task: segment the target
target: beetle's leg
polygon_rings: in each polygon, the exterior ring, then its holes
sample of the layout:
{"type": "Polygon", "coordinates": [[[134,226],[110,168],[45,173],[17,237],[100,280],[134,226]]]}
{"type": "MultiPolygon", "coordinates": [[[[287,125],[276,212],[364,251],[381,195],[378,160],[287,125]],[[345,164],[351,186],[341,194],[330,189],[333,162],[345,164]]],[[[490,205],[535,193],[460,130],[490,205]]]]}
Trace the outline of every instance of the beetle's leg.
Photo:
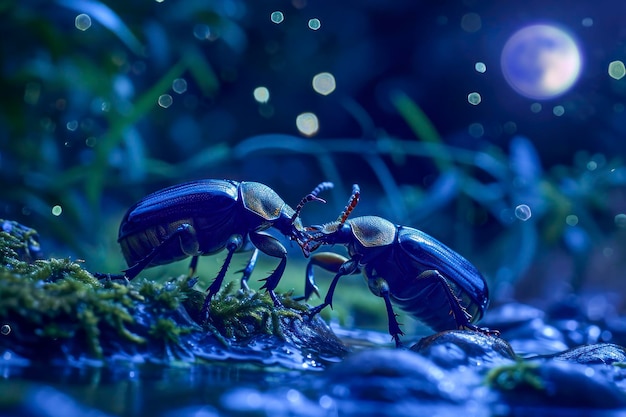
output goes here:
{"type": "Polygon", "coordinates": [[[255,248],[245,268],[238,272],[243,272],[241,280],[241,289],[245,291],[249,291],[250,289],[248,285],[248,281],[255,266],[258,256],[259,249],[255,248]]]}
{"type": "Polygon", "coordinates": [[[373,284],[376,290],[375,293],[384,299],[386,307],[388,319],[388,326],[389,332],[395,342],[397,349],[402,346],[399,336],[404,335],[396,318],[397,316],[393,309],[390,298],[390,292],[388,284],[383,278],[376,278],[370,285],[371,289],[373,284]]]}
{"type": "Polygon", "coordinates": [[[306,267],[305,288],[304,296],[295,298],[297,300],[308,300],[314,292],[320,298],[319,290],[315,282],[313,267],[316,265],[328,271],[336,273],[338,272],[342,264],[348,261],[348,258],[338,254],[330,252],[322,252],[311,257],[309,262],[306,267]]]}
{"type": "Polygon", "coordinates": [[[198,260],[199,256],[195,255],[196,256],[192,256],[189,267],[189,277],[193,277],[194,276],[197,269],[198,260]]]}
{"type": "Polygon", "coordinates": [[[332,300],[336,286],[339,280],[343,276],[353,274],[359,271],[358,265],[358,261],[354,259],[350,259],[340,265],[338,271],[332,281],[323,303],[311,309],[308,313],[311,317],[317,314],[323,310],[326,306],[330,306],[332,309],[332,300]]]}
{"type": "Polygon", "coordinates": [[[287,252],[284,246],[274,237],[266,233],[260,232],[252,232],[249,234],[250,240],[254,246],[267,255],[281,259],[277,268],[266,278],[262,280],[266,283],[260,288],[266,289],[273,301],[275,306],[278,307],[282,305],[278,299],[274,291],[278,284],[285,270],[287,258],[287,252]]]}
{"type": "Polygon", "coordinates": [[[186,254],[190,256],[197,256],[199,249],[199,243],[198,243],[195,230],[192,225],[185,223],[179,226],[174,232],[163,240],[159,245],[154,247],[145,257],[124,271],[125,276],[130,280],[134,278],[154,260],[161,252],[169,244],[176,239],[179,239],[181,250],[186,254]]]}
{"type": "Polygon", "coordinates": [[[212,298],[220,289],[231,261],[234,253],[241,247],[243,239],[240,235],[232,235],[226,246],[228,252],[221,268],[216,277],[207,289],[208,293],[205,299],[200,316],[205,321],[208,319],[210,302],[212,298]]]}
{"type": "Polygon", "coordinates": [[[96,272],[92,275],[99,280],[112,281],[124,281],[128,285],[129,281],[126,275],[122,274],[118,274],[102,273],[96,272]]]}
{"type": "Polygon", "coordinates": [[[467,329],[477,331],[489,335],[499,335],[499,331],[495,330],[491,330],[487,328],[483,328],[471,323],[472,316],[463,306],[461,301],[454,293],[447,279],[437,270],[427,270],[418,276],[418,278],[427,278],[428,275],[434,275],[441,283],[443,287],[451,308],[451,312],[457,325],[457,329],[467,329]]]}

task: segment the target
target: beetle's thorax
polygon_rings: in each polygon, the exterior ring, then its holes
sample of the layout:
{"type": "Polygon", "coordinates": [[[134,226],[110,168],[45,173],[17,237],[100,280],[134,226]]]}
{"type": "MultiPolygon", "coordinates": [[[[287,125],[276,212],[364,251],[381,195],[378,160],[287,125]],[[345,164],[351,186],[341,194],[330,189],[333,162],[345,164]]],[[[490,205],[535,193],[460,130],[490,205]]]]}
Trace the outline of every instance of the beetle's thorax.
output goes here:
{"type": "Polygon", "coordinates": [[[346,223],[350,225],[352,234],[361,246],[366,247],[380,247],[390,245],[395,241],[397,233],[397,227],[389,221],[380,217],[374,216],[362,216],[347,221],[346,223]]]}
{"type": "Polygon", "coordinates": [[[258,231],[263,230],[280,223],[281,218],[288,216],[285,212],[286,203],[282,199],[274,190],[263,184],[255,182],[242,182],[239,187],[239,193],[238,197],[241,201],[244,209],[243,220],[247,222],[249,229],[258,231]]]}

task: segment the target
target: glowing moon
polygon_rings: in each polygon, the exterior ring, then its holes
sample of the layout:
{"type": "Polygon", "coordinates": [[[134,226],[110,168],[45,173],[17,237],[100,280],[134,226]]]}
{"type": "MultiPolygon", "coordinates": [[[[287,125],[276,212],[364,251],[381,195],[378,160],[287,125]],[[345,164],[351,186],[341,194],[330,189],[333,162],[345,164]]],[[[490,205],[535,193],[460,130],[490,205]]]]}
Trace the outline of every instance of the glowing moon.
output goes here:
{"type": "Polygon", "coordinates": [[[520,94],[526,97],[539,100],[550,99],[563,94],[574,85],[580,74],[582,63],[581,54],[577,44],[569,34],[556,27],[543,24],[538,24],[525,27],[512,35],[505,44],[501,57],[501,64],[503,75],[510,86],[520,94]]]}

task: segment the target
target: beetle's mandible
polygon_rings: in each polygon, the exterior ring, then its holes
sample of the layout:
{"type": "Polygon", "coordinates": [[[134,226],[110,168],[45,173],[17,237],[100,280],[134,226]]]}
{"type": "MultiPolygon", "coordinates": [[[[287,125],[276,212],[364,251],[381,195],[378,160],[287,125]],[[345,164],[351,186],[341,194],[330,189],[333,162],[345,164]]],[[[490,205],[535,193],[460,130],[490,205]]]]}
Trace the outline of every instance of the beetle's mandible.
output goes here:
{"type": "Polygon", "coordinates": [[[349,258],[330,252],[324,252],[313,255],[307,266],[306,275],[305,300],[314,292],[319,295],[312,270],[315,265],[332,272],[336,273],[323,303],[310,310],[310,315],[315,315],[328,305],[332,306],[332,299],[339,278],[362,271],[372,293],[383,298],[386,306],[389,332],[399,347],[402,332],[393,309],[394,304],[437,331],[452,329],[472,329],[495,335],[499,332],[477,327],[474,323],[482,318],[489,301],[488,289],[485,279],[471,263],[447,246],[423,232],[414,228],[394,224],[384,218],[373,216],[358,217],[348,220],[350,214],[358,202],[360,194],[359,185],[354,185],[352,195],[347,206],[335,222],[307,228],[305,241],[301,246],[306,257],[322,245],[344,244],[348,251],[349,258]]]}
{"type": "Polygon", "coordinates": [[[120,225],[118,241],[129,268],[124,271],[126,278],[133,279],[145,268],[169,263],[191,257],[190,276],[195,273],[199,256],[216,254],[226,248],[227,254],[219,273],[208,288],[201,316],[206,319],[211,298],[219,291],[234,253],[238,251],[253,250],[241,280],[242,287],[247,288],[247,282],[255,265],[259,250],[268,255],[280,259],[278,267],[266,278],[263,286],[270,295],[276,306],[281,305],[274,291],[285,269],[287,258],[287,250],[276,238],[263,231],[273,227],[289,238],[295,240],[302,246],[304,235],[299,213],[306,202],[315,200],[324,202],[317,194],[332,187],[332,183],[324,182],[303,198],[295,210],[285,203],[277,193],[266,185],[256,182],[240,182],[229,180],[206,179],[184,183],[160,190],[143,198],[128,210],[120,225]]]}

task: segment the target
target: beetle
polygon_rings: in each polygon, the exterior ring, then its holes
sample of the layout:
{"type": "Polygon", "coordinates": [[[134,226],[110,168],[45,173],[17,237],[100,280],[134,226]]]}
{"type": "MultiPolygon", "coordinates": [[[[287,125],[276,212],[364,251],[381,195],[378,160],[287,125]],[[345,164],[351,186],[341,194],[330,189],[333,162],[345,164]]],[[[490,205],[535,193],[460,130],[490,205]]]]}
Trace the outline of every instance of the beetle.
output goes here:
{"type": "Polygon", "coordinates": [[[268,255],[280,259],[278,267],[266,278],[263,287],[268,292],[277,307],[281,304],[274,291],[285,269],[287,258],[287,250],[277,239],[263,231],[273,227],[289,238],[301,244],[304,230],[298,213],[308,201],[325,201],[317,196],[320,192],[333,187],[332,183],[322,182],[310,193],[303,198],[295,210],[285,203],[277,193],[266,185],[256,182],[239,182],[231,180],[203,179],[172,186],[155,192],[145,197],[129,208],[120,224],[118,239],[124,257],[129,268],[123,272],[130,281],[146,268],[171,263],[191,256],[189,277],[195,273],[199,256],[212,255],[227,249],[227,255],[221,268],[210,286],[201,311],[201,318],[207,319],[210,300],[219,291],[234,253],[238,251],[253,250],[241,280],[242,287],[247,289],[247,281],[255,265],[259,250],[268,255]]]}
{"type": "Polygon", "coordinates": [[[483,316],[489,301],[488,287],[483,276],[470,262],[444,244],[418,229],[395,224],[381,217],[371,216],[358,217],[348,220],[349,215],[359,202],[360,189],[355,183],[349,203],[336,221],[319,226],[307,227],[307,235],[301,246],[304,254],[308,256],[322,245],[344,244],[348,250],[349,258],[330,252],[324,252],[312,255],[306,270],[306,282],[304,299],[308,299],[314,292],[319,295],[312,268],[316,265],[335,274],[323,303],[309,310],[309,315],[314,316],[332,303],[333,295],[339,278],[362,271],[372,293],[384,299],[387,312],[389,332],[397,346],[401,346],[400,337],[403,333],[397,320],[392,303],[437,331],[452,329],[471,329],[495,335],[499,332],[477,327],[475,323],[483,316]]]}

